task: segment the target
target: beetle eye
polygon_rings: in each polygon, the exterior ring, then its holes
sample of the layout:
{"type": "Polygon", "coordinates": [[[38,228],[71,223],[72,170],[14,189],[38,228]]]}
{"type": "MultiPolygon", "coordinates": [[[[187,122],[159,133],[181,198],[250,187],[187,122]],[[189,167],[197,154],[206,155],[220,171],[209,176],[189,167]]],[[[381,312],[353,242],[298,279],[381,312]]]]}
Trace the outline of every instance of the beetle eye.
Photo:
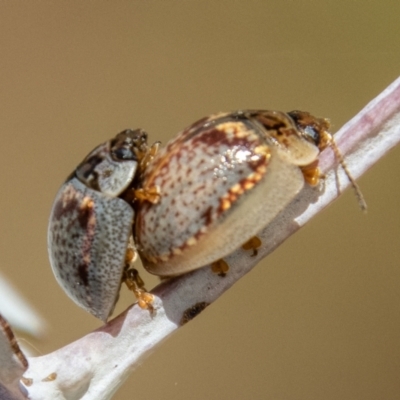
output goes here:
{"type": "Polygon", "coordinates": [[[128,129],[121,132],[111,141],[111,146],[110,153],[113,159],[117,161],[124,161],[129,160],[138,161],[138,152],[145,152],[147,147],[147,133],[140,129],[132,130],[128,129]]]}
{"type": "Polygon", "coordinates": [[[136,155],[132,152],[131,148],[122,146],[112,150],[112,154],[115,159],[120,160],[135,160],[137,159],[136,155]]]}
{"type": "Polygon", "coordinates": [[[303,132],[304,132],[304,136],[307,140],[311,141],[316,145],[318,146],[320,142],[320,134],[311,126],[305,126],[303,132]]]}

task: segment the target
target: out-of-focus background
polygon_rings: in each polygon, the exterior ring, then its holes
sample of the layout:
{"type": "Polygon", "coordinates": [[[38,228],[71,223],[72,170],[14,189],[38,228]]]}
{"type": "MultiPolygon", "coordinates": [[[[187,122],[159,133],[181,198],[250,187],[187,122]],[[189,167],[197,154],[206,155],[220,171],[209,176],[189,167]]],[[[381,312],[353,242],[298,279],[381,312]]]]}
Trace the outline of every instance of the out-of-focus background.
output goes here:
{"type": "MultiPolygon", "coordinates": [[[[90,150],[126,127],[142,127],[150,133],[150,141],[166,141],[187,125],[212,112],[248,108],[288,110],[300,109],[331,118],[334,132],[400,74],[400,2],[251,0],[241,1],[155,0],[99,2],[2,2],[0,9],[0,188],[0,270],[47,321],[47,335],[38,340],[22,333],[18,335],[33,351],[44,354],[71,342],[101,324],[72,303],[56,283],[48,262],[46,246],[47,221],[53,198],[64,179],[90,150]]],[[[400,245],[400,179],[400,149],[396,149],[358,181],[370,208],[364,216],[350,191],[291,238],[196,319],[163,343],[130,377],[114,399],[294,399],[398,399],[400,395],[400,245]]],[[[123,288],[117,313],[132,303],[132,295],[123,288]]],[[[158,283],[155,277],[146,277],[149,288],[158,283]]]]}

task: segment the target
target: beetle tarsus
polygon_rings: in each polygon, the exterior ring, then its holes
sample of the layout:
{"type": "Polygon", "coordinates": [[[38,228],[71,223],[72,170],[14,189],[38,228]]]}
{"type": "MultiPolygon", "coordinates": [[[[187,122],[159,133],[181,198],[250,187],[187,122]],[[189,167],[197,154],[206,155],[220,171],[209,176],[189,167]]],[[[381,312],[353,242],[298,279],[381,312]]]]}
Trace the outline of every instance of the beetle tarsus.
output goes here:
{"type": "Polygon", "coordinates": [[[129,290],[133,292],[138,302],[140,308],[148,310],[153,314],[154,309],[153,304],[154,300],[154,296],[146,290],[144,286],[144,282],[141,278],[137,270],[133,268],[130,268],[125,270],[124,274],[123,279],[129,290]]]}
{"type": "Polygon", "coordinates": [[[161,142],[157,141],[148,148],[146,152],[142,157],[140,161],[140,167],[141,171],[145,171],[148,165],[152,160],[157,153],[159,149],[161,142]]]}
{"type": "Polygon", "coordinates": [[[315,161],[315,162],[309,165],[301,167],[300,168],[306,182],[311,186],[317,186],[320,181],[320,180],[324,178],[324,175],[323,175],[318,167],[318,160],[315,161]]]}
{"type": "Polygon", "coordinates": [[[219,259],[211,264],[211,268],[214,273],[221,277],[225,277],[227,273],[229,270],[229,265],[223,259],[219,259]]]}
{"type": "Polygon", "coordinates": [[[246,242],[242,245],[242,249],[246,251],[248,250],[252,250],[252,252],[251,257],[254,257],[258,255],[258,250],[260,247],[262,243],[259,237],[255,236],[251,238],[246,242]]]}
{"type": "Polygon", "coordinates": [[[157,186],[151,186],[153,187],[145,188],[141,188],[134,191],[134,196],[137,200],[150,202],[152,204],[157,204],[160,200],[161,196],[161,192],[159,187],[157,186]]]}

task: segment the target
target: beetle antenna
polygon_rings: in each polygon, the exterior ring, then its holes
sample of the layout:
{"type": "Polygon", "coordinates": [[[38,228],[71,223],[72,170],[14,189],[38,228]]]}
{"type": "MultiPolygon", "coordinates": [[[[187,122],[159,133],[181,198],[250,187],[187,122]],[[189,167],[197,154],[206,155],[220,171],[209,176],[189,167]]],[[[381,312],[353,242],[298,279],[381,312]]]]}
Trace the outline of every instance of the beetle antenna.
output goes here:
{"type": "Polygon", "coordinates": [[[363,212],[367,212],[367,204],[359,186],[355,180],[352,176],[346,164],[344,159],[333,138],[330,144],[330,145],[334,152],[336,158],[340,164],[351,184],[357,198],[359,205],[359,206],[363,212]]]}

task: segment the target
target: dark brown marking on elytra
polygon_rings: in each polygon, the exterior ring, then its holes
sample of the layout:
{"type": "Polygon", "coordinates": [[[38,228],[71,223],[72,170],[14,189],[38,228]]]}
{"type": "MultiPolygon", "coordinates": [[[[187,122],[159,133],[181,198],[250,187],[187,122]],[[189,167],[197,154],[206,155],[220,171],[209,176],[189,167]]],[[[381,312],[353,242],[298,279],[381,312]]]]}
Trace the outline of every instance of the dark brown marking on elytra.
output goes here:
{"type": "Polygon", "coordinates": [[[224,205],[227,200],[231,205],[241,196],[247,192],[252,190],[256,185],[262,177],[262,176],[263,175],[259,174],[255,176],[257,177],[251,178],[251,179],[247,177],[239,181],[238,184],[242,187],[243,191],[239,193],[234,192],[231,190],[228,191],[224,197],[220,198],[218,210],[217,208],[217,215],[222,215],[225,211],[226,213],[227,209],[224,205]],[[254,183],[254,185],[249,189],[245,188],[248,183],[254,183]]]}
{"type": "Polygon", "coordinates": [[[208,146],[209,147],[215,146],[217,142],[218,143],[222,143],[227,141],[226,133],[222,130],[220,130],[215,128],[210,130],[203,132],[192,139],[193,146],[197,146],[203,144],[208,146]]]}
{"type": "Polygon", "coordinates": [[[70,196],[70,192],[75,190],[71,187],[66,187],[63,193],[63,194],[57,202],[54,208],[53,216],[55,220],[58,220],[66,214],[70,213],[74,210],[75,210],[79,207],[79,203],[76,197],[77,196],[70,196]],[[69,201],[65,201],[65,198],[69,199],[67,200],[69,201]]]}
{"type": "Polygon", "coordinates": [[[225,144],[229,147],[236,146],[241,146],[248,147],[248,137],[239,137],[233,133],[233,135],[228,135],[226,131],[222,129],[218,129],[218,125],[217,127],[200,133],[192,138],[192,146],[200,146],[205,145],[210,148],[218,148],[217,145],[225,144]]]}
{"type": "Polygon", "coordinates": [[[201,195],[203,190],[207,187],[206,186],[205,184],[201,184],[199,187],[198,185],[194,191],[193,190],[194,195],[198,195],[199,194],[201,195]]]}
{"type": "Polygon", "coordinates": [[[268,131],[274,130],[279,131],[285,128],[289,128],[290,126],[290,120],[286,115],[285,118],[282,114],[278,115],[274,115],[273,113],[267,112],[269,113],[257,113],[257,115],[254,115],[255,119],[259,121],[268,131]]]}
{"type": "Polygon", "coordinates": [[[181,319],[181,325],[183,325],[190,321],[202,312],[209,304],[210,303],[204,302],[201,302],[197,303],[191,307],[185,310],[181,319]]]}
{"type": "Polygon", "coordinates": [[[93,213],[93,204],[86,204],[81,206],[79,209],[78,216],[78,221],[82,229],[87,229],[90,222],[91,217],[93,213]]]}
{"type": "Polygon", "coordinates": [[[257,158],[253,156],[248,159],[247,164],[251,170],[255,171],[260,167],[264,165],[268,165],[269,161],[265,154],[260,154],[257,158]]]}
{"type": "Polygon", "coordinates": [[[78,266],[78,275],[82,284],[87,287],[89,283],[88,280],[88,270],[89,266],[85,263],[83,263],[78,266]]]}
{"type": "Polygon", "coordinates": [[[211,206],[209,206],[206,211],[202,214],[202,218],[204,218],[204,224],[205,226],[209,226],[212,222],[212,215],[213,207],[211,206]]]}

